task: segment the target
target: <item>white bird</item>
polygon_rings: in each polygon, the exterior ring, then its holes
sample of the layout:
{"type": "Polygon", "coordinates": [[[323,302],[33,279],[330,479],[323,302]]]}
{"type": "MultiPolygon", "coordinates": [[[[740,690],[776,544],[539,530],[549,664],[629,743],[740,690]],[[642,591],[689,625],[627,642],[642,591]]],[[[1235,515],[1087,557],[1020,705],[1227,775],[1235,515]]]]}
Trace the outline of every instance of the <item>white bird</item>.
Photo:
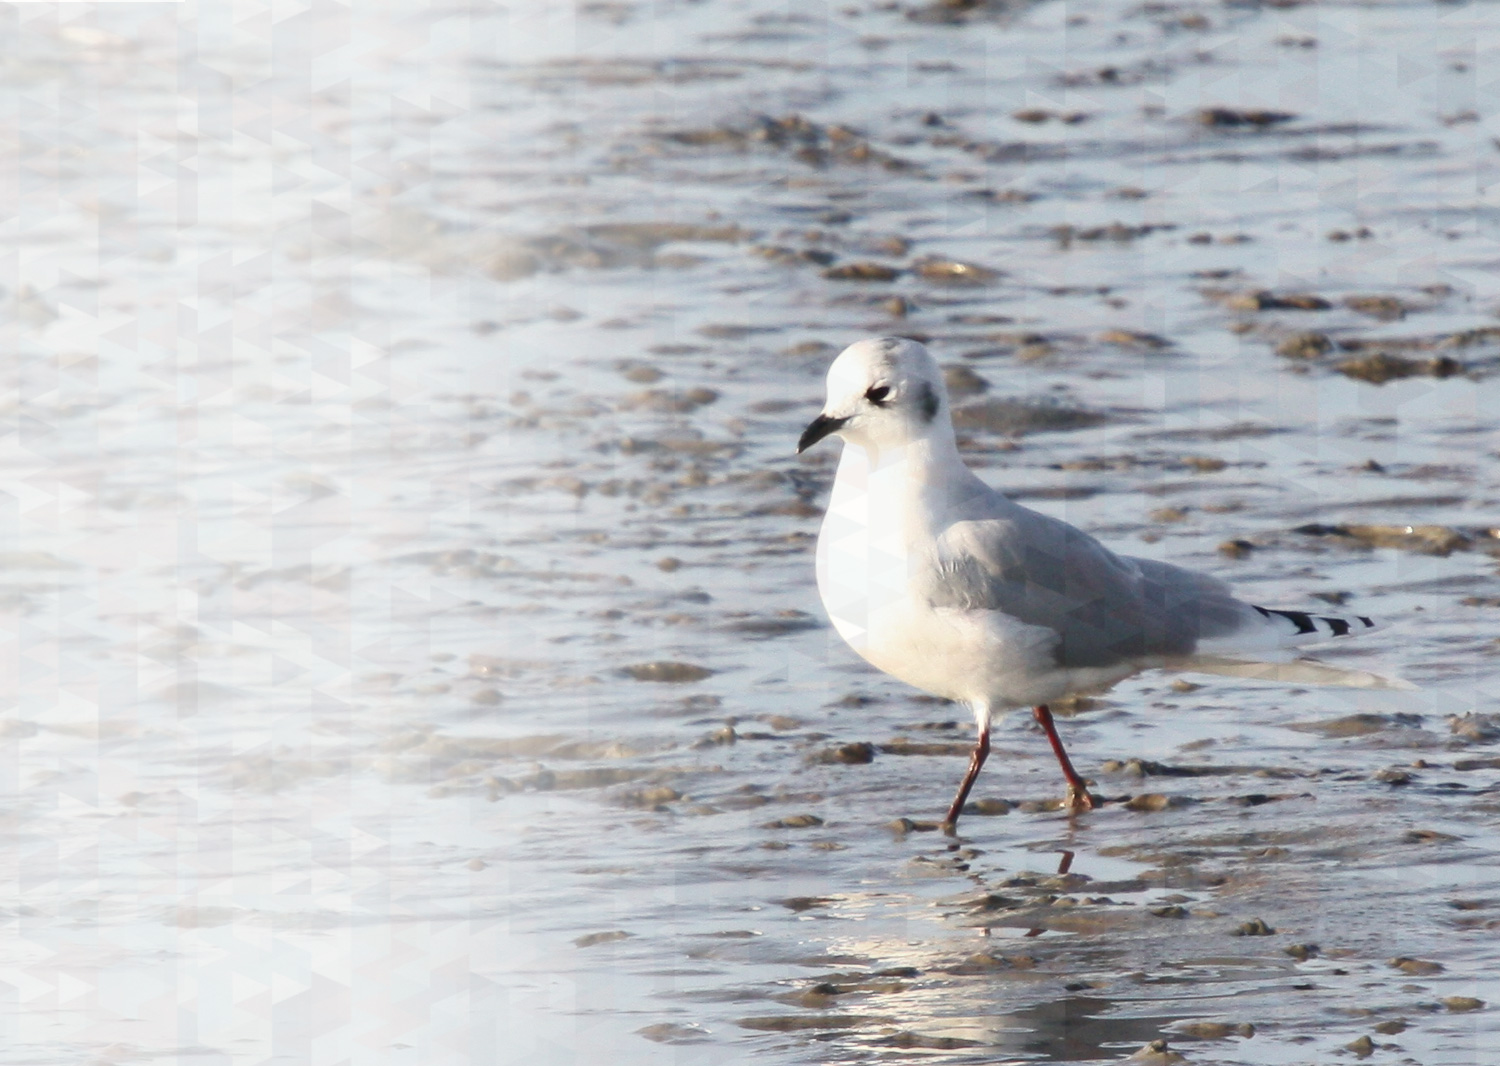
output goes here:
{"type": "Polygon", "coordinates": [[[1051,743],[1067,782],[1067,802],[1075,812],[1097,806],[1057,735],[1048,704],[1066,697],[1102,691],[1146,668],[1159,668],[1363,687],[1411,688],[1407,682],[1293,658],[1295,647],[1376,628],[1371,618],[1261,608],[1234,598],[1228,586],[1213,577],[1158,561],[1121,556],[1069,524],[1018,505],[981,480],[961,461],[941,370],[921,343],[892,337],[859,341],[841,352],[827,374],[827,403],[799,440],[798,453],[835,434],[845,443],[817,546],[816,571],[820,597],[839,635],[871,665],[926,692],[969,705],[979,730],[970,765],[943,823],[951,832],[989,750],[991,719],[997,711],[1029,706],[1051,743]]]}

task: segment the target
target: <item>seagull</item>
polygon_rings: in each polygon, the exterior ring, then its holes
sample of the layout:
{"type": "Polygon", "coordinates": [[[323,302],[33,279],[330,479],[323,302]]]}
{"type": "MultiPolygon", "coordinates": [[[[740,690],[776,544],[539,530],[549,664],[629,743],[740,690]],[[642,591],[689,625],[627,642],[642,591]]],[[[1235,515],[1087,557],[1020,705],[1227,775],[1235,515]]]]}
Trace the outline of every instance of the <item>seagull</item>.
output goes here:
{"type": "Polygon", "coordinates": [[[1120,555],[1062,520],[1027,509],[991,488],[964,464],[958,449],[941,368],[922,344],[900,337],[861,340],[842,351],[828,370],[826,404],[798,441],[799,454],[831,435],[845,442],[816,548],[816,579],[822,603],[839,635],[871,665],[923,691],[968,705],[978,730],[969,766],[942,826],[951,834],[989,751],[992,719],[996,712],[1029,706],[1051,745],[1067,784],[1066,806],[1077,814],[1099,804],[1070,761],[1048,705],[1073,696],[1100,692],[1141,671],[1154,668],[1371,688],[1412,688],[1408,682],[1294,657],[1299,646],[1376,629],[1372,618],[1265,608],[1236,599],[1227,585],[1214,577],[1163,562],[1120,555]]]}

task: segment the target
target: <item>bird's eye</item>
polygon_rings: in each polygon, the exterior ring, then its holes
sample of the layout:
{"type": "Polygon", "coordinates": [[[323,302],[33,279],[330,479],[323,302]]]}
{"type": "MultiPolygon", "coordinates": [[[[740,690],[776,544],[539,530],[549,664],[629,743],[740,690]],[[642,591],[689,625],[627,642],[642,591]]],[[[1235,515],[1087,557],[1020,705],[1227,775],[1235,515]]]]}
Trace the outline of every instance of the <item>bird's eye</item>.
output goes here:
{"type": "Polygon", "coordinates": [[[874,404],[879,405],[883,403],[891,391],[889,387],[881,385],[870,388],[865,394],[865,398],[874,404]]]}

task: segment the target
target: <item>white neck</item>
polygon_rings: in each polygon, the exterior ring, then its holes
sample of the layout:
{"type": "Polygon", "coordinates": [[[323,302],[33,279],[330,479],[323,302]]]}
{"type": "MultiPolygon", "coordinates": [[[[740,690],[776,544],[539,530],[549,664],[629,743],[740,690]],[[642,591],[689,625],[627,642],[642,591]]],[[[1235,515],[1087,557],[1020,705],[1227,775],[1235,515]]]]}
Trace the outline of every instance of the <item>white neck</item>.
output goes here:
{"type": "Polygon", "coordinates": [[[866,514],[870,527],[906,538],[930,535],[934,530],[907,528],[909,522],[944,523],[952,518],[954,509],[964,500],[983,490],[983,484],[963,463],[950,425],[945,423],[926,435],[897,444],[845,441],[829,510],[843,510],[853,505],[866,514]]]}

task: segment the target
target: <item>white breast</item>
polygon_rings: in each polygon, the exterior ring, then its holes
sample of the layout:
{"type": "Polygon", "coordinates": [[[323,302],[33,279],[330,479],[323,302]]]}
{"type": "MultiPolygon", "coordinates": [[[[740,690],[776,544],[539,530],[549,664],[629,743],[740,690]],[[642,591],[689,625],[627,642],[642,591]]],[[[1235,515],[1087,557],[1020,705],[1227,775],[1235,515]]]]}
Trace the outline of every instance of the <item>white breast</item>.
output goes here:
{"type": "Polygon", "coordinates": [[[901,475],[889,465],[872,473],[866,451],[859,446],[845,444],[816,548],[817,583],[822,601],[837,631],[855,650],[866,657],[872,628],[879,629],[881,620],[901,611],[908,603],[909,561],[898,508],[899,496],[888,482],[901,475]]]}
{"type": "Polygon", "coordinates": [[[913,545],[930,544],[930,532],[907,527],[918,510],[909,505],[910,473],[897,455],[886,451],[873,471],[864,448],[846,444],[817,546],[816,570],[820,596],[837,632],[861,656],[881,670],[926,691],[954,699],[974,699],[960,682],[978,677],[987,653],[985,636],[971,621],[949,612],[935,611],[925,599],[913,595],[915,568],[931,564],[913,545]]]}

